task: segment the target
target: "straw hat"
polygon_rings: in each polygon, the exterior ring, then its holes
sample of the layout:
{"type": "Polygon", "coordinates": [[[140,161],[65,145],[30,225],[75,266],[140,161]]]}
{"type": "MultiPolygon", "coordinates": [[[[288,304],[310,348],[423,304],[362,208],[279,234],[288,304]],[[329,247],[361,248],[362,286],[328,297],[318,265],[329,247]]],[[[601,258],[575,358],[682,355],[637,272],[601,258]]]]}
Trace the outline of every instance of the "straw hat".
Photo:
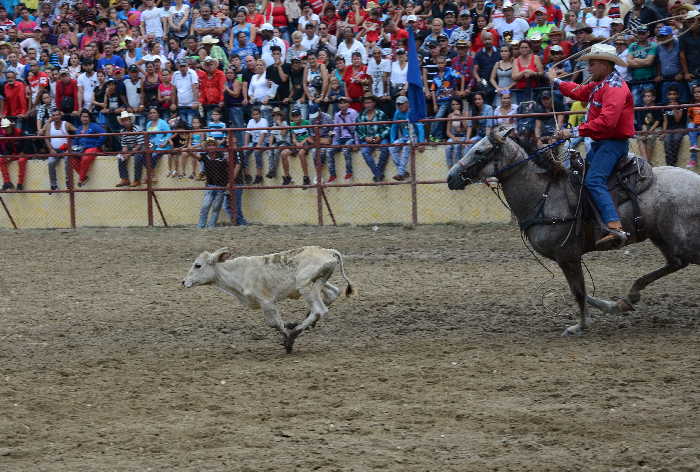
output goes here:
{"type": "Polygon", "coordinates": [[[204,44],[215,44],[219,43],[219,39],[214,37],[211,35],[206,35],[201,39],[201,43],[204,44]]]}
{"type": "Polygon", "coordinates": [[[134,117],[135,115],[125,110],[126,111],[122,111],[118,117],[119,120],[126,119],[130,119],[134,117]]]}
{"type": "Polygon", "coordinates": [[[599,43],[592,46],[588,54],[581,57],[580,60],[587,61],[594,59],[609,61],[626,68],[627,64],[617,55],[615,46],[599,43]]]}

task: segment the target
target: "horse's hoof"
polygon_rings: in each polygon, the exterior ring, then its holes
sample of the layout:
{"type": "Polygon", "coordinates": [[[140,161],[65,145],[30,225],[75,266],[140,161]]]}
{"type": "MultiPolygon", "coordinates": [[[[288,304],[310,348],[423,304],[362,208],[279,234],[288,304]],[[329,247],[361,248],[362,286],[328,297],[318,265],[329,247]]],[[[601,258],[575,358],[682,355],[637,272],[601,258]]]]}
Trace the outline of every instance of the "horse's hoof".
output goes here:
{"type": "Polygon", "coordinates": [[[583,333],[583,331],[578,324],[566,328],[562,334],[563,337],[581,336],[583,333]]]}

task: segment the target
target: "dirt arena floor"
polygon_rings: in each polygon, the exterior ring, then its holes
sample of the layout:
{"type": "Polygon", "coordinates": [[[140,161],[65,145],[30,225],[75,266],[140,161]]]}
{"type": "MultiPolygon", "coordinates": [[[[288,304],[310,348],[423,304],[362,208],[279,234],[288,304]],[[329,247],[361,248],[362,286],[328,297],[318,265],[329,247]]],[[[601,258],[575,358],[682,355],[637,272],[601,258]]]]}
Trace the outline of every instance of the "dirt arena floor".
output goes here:
{"type": "MultiPolygon", "coordinates": [[[[597,316],[592,330],[582,338],[560,338],[561,331],[574,321],[563,277],[552,277],[527,253],[514,226],[447,226],[395,227],[251,227],[204,231],[193,229],[90,229],[71,231],[1,232],[0,310],[0,471],[496,471],[700,471],[700,328],[698,268],[692,267],[650,286],[636,312],[626,316],[597,316]],[[262,314],[241,308],[233,298],[208,287],[185,290],[179,285],[198,251],[229,245],[240,254],[262,254],[312,243],[336,248],[346,254],[346,270],[360,292],[356,298],[337,300],[324,323],[298,339],[294,354],[286,356],[276,334],[264,325],[262,314]]],[[[623,296],[632,278],[660,266],[662,259],[650,244],[587,258],[600,297],[623,296]]],[[[284,303],[287,318],[298,319],[306,312],[300,301],[284,303]]]]}

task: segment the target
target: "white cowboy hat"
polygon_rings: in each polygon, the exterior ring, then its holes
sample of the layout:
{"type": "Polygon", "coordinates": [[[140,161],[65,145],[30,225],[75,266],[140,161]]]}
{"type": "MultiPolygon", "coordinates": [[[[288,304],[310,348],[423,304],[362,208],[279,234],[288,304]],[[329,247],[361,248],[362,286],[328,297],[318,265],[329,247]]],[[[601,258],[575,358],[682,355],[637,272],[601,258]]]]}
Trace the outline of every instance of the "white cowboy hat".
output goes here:
{"type": "Polygon", "coordinates": [[[135,116],[135,115],[127,111],[122,111],[118,117],[119,120],[123,119],[132,118],[135,116]]]}
{"type": "Polygon", "coordinates": [[[615,46],[599,43],[593,45],[588,53],[579,59],[583,61],[587,61],[594,59],[609,61],[626,68],[627,64],[617,55],[615,46]]]}
{"type": "Polygon", "coordinates": [[[206,35],[201,39],[201,43],[204,44],[215,44],[219,43],[219,39],[214,37],[210,35],[206,35]]]}
{"type": "Polygon", "coordinates": [[[12,122],[8,119],[7,118],[3,118],[0,122],[0,127],[8,127],[12,126],[12,122]]]}

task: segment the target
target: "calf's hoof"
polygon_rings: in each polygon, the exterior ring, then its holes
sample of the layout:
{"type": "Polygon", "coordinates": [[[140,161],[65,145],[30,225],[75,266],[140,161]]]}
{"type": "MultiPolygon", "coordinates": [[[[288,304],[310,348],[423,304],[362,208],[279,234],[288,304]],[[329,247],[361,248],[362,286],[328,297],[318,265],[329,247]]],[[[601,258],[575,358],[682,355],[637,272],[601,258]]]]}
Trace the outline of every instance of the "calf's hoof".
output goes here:
{"type": "Polygon", "coordinates": [[[293,329],[289,334],[285,336],[284,342],[283,344],[285,348],[287,354],[291,354],[293,350],[293,346],[296,339],[301,333],[302,332],[295,329],[293,329]]]}
{"type": "Polygon", "coordinates": [[[563,337],[579,336],[583,335],[583,330],[578,323],[577,325],[570,326],[566,328],[562,334],[563,337]]]}

